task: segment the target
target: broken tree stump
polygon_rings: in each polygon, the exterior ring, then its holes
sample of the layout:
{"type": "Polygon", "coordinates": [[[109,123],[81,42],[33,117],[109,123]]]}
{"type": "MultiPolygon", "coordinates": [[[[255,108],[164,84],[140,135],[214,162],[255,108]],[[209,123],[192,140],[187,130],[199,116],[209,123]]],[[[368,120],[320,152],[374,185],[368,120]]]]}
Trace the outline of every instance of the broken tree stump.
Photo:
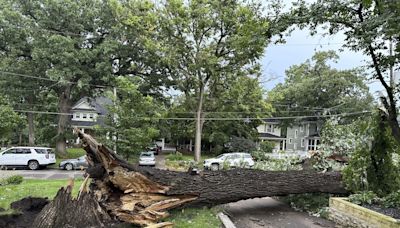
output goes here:
{"type": "MultiPolygon", "coordinates": [[[[93,180],[90,186],[90,192],[86,196],[96,202],[90,202],[91,208],[79,209],[79,214],[85,211],[94,212],[92,220],[99,226],[107,223],[109,219],[145,226],[156,225],[160,227],[169,227],[170,223],[156,224],[168,215],[168,210],[181,206],[211,206],[253,198],[271,196],[279,196],[291,194],[310,193],[346,193],[341,181],[341,175],[337,172],[318,173],[311,171],[266,171],[247,169],[237,169],[217,171],[205,171],[196,176],[188,173],[154,169],[130,164],[125,161],[105,146],[99,143],[89,135],[83,133],[76,129],[76,131],[83,142],[83,146],[86,152],[89,165],[87,172],[93,180]]],[[[70,203],[66,200],[68,194],[64,195],[59,193],[51,205],[45,206],[56,211],[64,210],[66,206],[56,202],[70,203]]],[[[39,221],[44,220],[43,216],[36,219],[34,224],[44,224],[39,221]]],[[[61,213],[62,212],[50,212],[46,213],[61,213]]],[[[79,208],[80,204],[74,206],[79,208]]]]}

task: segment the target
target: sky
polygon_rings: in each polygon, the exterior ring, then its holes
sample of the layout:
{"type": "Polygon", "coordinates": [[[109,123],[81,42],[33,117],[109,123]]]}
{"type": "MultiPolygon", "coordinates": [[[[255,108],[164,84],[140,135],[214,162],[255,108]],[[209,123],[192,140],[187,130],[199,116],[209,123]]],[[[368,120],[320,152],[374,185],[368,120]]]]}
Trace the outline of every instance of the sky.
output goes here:
{"type": "MultiPolygon", "coordinates": [[[[291,66],[296,64],[300,64],[311,58],[316,51],[321,51],[332,50],[336,51],[340,58],[338,62],[331,65],[334,67],[340,69],[349,69],[367,65],[367,61],[369,61],[369,57],[359,52],[355,52],[348,49],[341,50],[345,37],[343,33],[332,36],[322,36],[324,30],[321,29],[319,33],[313,36],[310,35],[308,29],[303,30],[297,29],[290,34],[290,36],[286,37],[286,44],[270,44],[266,49],[263,58],[261,59],[262,71],[262,79],[263,85],[266,90],[270,90],[277,84],[284,81],[285,74],[285,70],[291,66]]],[[[378,82],[369,82],[370,91],[375,94],[382,89],[378,82]]],[[[284,0],[285,4],[292,2],[292,0],[284,0]]]]}

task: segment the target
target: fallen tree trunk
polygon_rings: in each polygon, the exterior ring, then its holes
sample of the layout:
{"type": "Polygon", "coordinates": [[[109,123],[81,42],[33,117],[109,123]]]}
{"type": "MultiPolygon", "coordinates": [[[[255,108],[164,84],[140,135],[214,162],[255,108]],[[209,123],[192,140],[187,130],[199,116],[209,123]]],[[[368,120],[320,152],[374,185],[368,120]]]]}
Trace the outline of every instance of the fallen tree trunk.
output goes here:
{"type": "MultiPolygon", "coordinates": [[[[95,210],[90,210],[91,217],[95,216],[94,222],[98,222],[97,218],[109,218],[104,215],[105,211],[114,220],[131,223],[143,226],[155,224],[162,219],[168,216],[168,210],[182,205],[195,206],[211,206],[246,199],[259,197],[306,193],[346,193],[342,185],[340,173],[335,172],[321,173],[310,171],[290,171],[282,172],[245,169],[235,169],[223,171],[206,171],[194,175],[190,172],[177,172],[141,167],[127,163],[106,147],[98,142],[88,135],[76,130],[83,142],[83,146],[87,153],[87,158],[89,165],[87,172],[92,179],[90,186],[90,194],[84,196],[92,196],[96,203],[88,199],[91,205],[74,205],[78,207],[89,207],[84,210],[98,204],[97,215],[95,210]]],[[[38,216],[34,224],[55,224],[39,220],[45,220],[47,216],[38,216]]],[[[62,204],[53,203],[52,210],[64,210],[62,204]]],[[[70,213],[68,217],[82,216],[82,210],[76,210],[77,214],[70,213]]],[[[100,221],[96,226],[102,226],[100,221]]],[[[43,225],[37,227],[52,227],[43,225]]],[[[169,222],[163,225],[170,226],[169,222]]],[[[105,224],[109,221],[101,221],[105,224]]]]}

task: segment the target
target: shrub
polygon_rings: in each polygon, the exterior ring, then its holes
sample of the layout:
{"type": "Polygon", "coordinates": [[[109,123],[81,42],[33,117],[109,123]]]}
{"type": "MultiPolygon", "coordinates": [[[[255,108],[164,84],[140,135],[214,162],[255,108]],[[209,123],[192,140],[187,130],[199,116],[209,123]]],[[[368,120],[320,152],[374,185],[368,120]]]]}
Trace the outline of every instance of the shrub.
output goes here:
{"type": "Polygon", "coordinates": [[[21,183],[22,183],[23,179],[23,177],[19,175],[14,175],[12,176],[11,176],[5,179],[0,180],[0,185],[17,185],[21,183]]]}
{"type": "Polygon", "coordinates": [[[383,198],[383,204],[385,207],[394,208],[400,208],[400,190],[397,191],[392,193],[383,198]]]}
{"type": "Polygon", "coordinates": [[[327,218],[328,216],[328,212],[327,208],[329,205],[329,200],[330,194],[318,193],[307,193],[305,194],[297,194],[289,195],[285,197],[281,197],[283,201],[290,204],[295,210],[301,211],[305,211],[315,216],[327,218]]]}
{"type": "Polygon", "coordinates": [[[172,161],[179,161],[184,159],[183,156],[183,154],[179,152],[178,152],[171,154],[167,155],[166,159],[172,161]]]}
{"type": "Polygon", "coordinates": [[[399,190],[400,182],[400,178],[398,174],[399,170],[394,164],[392,155],[397,151],[398,146],[391,134],[391,131],[383,114],[375,115],[370,127],[369,125],[365,130],[365,134],[370,136],[373,140],[371,145],[367,140],[364,144],[360,145],[352,156],[348,166],[343,170],[344,181],[348,190],[355,192],[362,191],[372,191],[381,196],[385,196],[392,192],[399,190]]]}
{"type": "Polygon", "coordinates": [[[361,205],[364,204],[370,204],[377,203],[380,201],[379,198],[374,192],[370,191],[364,191],[356,194],[350,195],[348,199],[351,202],[355,204],[361,205]]]}
{"type": "Polygon", "coordinates": [[[265,142],[261,142],[260,145],[260,150],[264,152],[265,153],[272,153],[274,148],[275,148],[275,143],[268,141],[263,141],[265,142]]]}

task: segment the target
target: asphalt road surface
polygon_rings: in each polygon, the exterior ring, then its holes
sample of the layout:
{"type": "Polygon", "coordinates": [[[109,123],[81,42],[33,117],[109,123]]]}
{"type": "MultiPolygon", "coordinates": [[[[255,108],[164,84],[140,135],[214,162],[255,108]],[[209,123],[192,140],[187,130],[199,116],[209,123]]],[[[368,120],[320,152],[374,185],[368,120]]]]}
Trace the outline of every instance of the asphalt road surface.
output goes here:
{"type": "MultiPolygon", "coordinates": [[[[8,177],[14,175],[20,175],[24,177],[24,178],[35,179],[60,179],[79,178],[83,177],[84,171],[79,170],[69,171],[57,169],[53,169],[49,168],[38,170],[30,170],[26,168],[20,168],[12,169],[14,168],[10,168],[7,170],[0,170],[0,179],[8,177]]],[[[156,156],[156,168],[161,169],[165,169],[165,154],[160,153],[160,154],[156,156]]]]}
{"type": "Polygon", "coordinates": [[[246,200],[228,204],[224,206],[226,214],[229,216],[237,228],[334,228],[335,224],[328,220],[311,216],[306,213],[294,211],[291,207],[279,201],[269,197],[261,198],[246,200]]]}
{"type": "Polygon", "coordinates": [[[75,178],[79,178],[83,177],[83,175],[84,171],[78,170],[70,171],[55,169],[48,169],[34,170],[20,169],[16,169],[14,170],[0,170],[0,179],[8,177],[14,175],[20,175],[24,177],[24,178],[33,179],[64,179],[75,178]]]}

